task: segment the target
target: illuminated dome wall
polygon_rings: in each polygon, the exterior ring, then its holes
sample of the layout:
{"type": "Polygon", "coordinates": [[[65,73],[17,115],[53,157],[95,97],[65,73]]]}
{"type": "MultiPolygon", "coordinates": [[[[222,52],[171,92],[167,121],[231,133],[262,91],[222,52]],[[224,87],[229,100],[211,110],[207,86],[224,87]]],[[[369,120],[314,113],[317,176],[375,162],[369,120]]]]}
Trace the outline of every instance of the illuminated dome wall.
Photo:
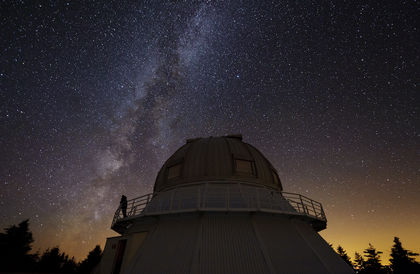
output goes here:
{"type": "Polygon", "coordinates": [[[242,135],[232,135],[224,137],[218,137],[200,138],[187,140],[186,144],[177,150],[165,163],[159,172],[154,187],[154,191],[158,192],[175,186],[204,181],[222,182],[233,181],[252,183],[282,191],[281,183],[275,169],[262,153],[252,146],[242,141],[242,135]]]}
{"type": "Polygon", "coordinates": [[[118,207],[114,215],[111,228],[121,236],[108,238],[104,250],[98,272],[110,274],[163,273],[201,273],[205,274],[228,273],[355,273],[350,268],[317,232],[326,228],[327,220],[321,203],[299,194],[283,192],[281,183],[274,167],[257,149],[242,141],[240,134],[221,137],[198,138],[189,140],[166,161],[157,175],[153,192],[128,200],[125,208],[118,207]]]}

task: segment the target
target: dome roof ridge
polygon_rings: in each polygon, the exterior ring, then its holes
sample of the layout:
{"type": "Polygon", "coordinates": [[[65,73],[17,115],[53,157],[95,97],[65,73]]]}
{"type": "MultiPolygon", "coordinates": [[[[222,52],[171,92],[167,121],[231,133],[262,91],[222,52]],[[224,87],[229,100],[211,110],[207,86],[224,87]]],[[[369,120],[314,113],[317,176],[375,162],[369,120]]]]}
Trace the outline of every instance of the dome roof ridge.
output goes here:
{"type": "Polygon", "coordinates": [[[159,192],[172,187],[192,183],[211,181],[215,182],[238,181],[269,187],[281,191],[282,187],[276,171],[272,165],[260,151],[250,144],[243,142],[241,133],[216,137],[203,137],[187,139],[185,144],[177,150],[164,164],[159,172],[155,182],[154,191],[159,192]]]}

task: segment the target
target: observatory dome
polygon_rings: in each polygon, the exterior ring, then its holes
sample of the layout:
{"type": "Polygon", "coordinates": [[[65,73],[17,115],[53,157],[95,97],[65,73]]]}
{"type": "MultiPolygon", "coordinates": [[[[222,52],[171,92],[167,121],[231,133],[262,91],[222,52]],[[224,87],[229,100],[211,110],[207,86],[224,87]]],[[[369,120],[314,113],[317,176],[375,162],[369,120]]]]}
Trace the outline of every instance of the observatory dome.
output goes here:
{"type": "Polygon", "coordinates": [[[154,187],[154,192],[159,192],[176,186],[204,182],[235,182],[248,183],[268,187],[278,191],[282,191],[282,186],[276,170],[260,151],[254,147],[242,141],[242,135],[227,135],[229,136],[190,139],[171,156],[164,164],[157,176],[154,187]]]}
{"type": "Polygon", "coordinates": [[[157,176],[153,193],[149,193],[127,201],[122,200],[114,215],[111,228],[122,236],[108,238],[104,250],[99,268],[101,273],[250,273],[355,273],[317,232],[326,228],[327,220],[321,203],[299,194],[284,192],[276,171],[260,151],[243,141],[239,134],[220,137],[199,138],[189,140],[166,161],[157,176]]]}

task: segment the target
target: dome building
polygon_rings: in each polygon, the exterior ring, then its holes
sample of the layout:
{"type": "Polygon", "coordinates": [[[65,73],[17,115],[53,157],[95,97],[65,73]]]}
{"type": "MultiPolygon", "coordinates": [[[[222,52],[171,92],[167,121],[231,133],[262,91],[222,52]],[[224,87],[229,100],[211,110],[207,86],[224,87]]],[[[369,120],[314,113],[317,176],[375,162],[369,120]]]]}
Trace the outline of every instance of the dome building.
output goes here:
{"type": "Polygon", "coordinates": [[[112,229],[122,235],[107,239],[101,263],[98,268],[99,273],[277,273],[353,273],[352,269],[342,260],[317,232],[326,228],[326,218],[321,204],[302,195],[284,192],[276,170],[260,151],[243,141],[241,135],[190,139],[168,159],[158,173],[152,193],[128,201],[125,215],[120,205],[115,214],[112,223],[112,229]]]}

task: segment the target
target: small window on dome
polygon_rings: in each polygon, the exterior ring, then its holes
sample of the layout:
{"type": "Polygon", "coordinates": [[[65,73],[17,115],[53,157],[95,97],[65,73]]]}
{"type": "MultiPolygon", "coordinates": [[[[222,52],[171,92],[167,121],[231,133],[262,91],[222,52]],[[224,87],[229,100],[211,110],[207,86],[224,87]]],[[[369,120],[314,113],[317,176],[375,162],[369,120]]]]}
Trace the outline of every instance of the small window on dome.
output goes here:
{"type": "Polygon", "coordinates": [[[280,185],[280,181],[278,175],[276,171],[272,169],[272,173],[273,181],[274,185],[280,185]]]}
{"type": "Polygon", "coordinates": [[[181,163],[177,164],[176,164],[168,168],[168,174],[167,178],[169,179],[173,179],[176,178],[181,177],[182,165],[181,163]]]}
{"type": "Polygon", "coordinates": [[[255,175],[254,163],[251,161],[239,159],[235,159],[235,171],[238,173],[253,175],[255,175]]]}

